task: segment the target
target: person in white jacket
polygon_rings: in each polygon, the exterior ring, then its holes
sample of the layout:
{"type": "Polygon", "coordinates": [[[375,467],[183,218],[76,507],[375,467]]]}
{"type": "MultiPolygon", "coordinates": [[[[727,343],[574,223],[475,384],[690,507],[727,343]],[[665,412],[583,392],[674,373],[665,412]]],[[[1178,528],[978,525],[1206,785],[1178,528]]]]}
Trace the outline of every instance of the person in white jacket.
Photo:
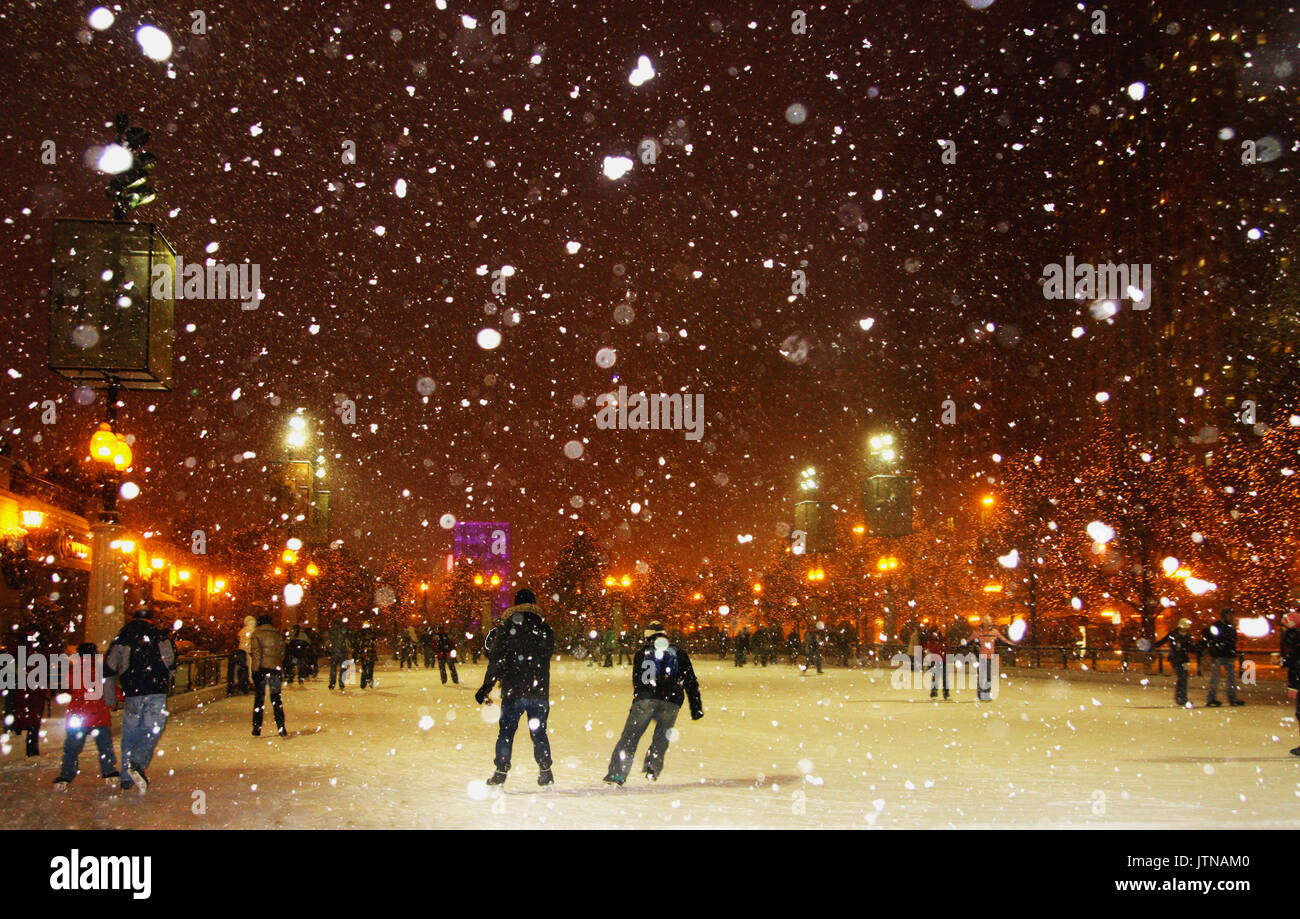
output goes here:
{"type": "Polygon", "coordinates": [[[250,615],[244,618],[244,625],[239,634],[239,639],[238,672],[235,682],[238,687],[239,692],[245,694],[251,691],[250,663],[251,659],[251,642],[252,634],[256,626],[256,619],[250,615]]]}

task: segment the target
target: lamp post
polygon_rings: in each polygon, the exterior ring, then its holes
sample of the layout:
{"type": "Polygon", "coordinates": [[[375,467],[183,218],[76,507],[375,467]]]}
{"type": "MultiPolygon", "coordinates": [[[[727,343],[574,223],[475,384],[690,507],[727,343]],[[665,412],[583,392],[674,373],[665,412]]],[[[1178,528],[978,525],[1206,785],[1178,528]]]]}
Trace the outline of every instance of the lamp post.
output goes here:
{"type": "Polygon", "coordinates": [[[92,566],[85,626],[85,639],[102,646],[113,638],[121,628],[124,620],[124,593],[121,554],[113,549],[113,544],[118,542],[123,529],[119,524],[116,503],[121,473],[132,465],[132,451],[125,439],[113,431],[112,426],[116,420],[117,386],[110,383],[107,400],[107,418],[91,436],[89,448],[92,461],[99,465],[101,478],[101,510],[96,521],[91,527],[91,544],[92,566]]]}

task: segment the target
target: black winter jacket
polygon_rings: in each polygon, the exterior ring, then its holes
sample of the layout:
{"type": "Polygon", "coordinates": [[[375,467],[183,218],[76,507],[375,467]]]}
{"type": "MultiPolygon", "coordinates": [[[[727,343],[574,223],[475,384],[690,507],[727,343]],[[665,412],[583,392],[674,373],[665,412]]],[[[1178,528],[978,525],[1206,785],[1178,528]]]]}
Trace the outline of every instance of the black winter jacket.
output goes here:
{"type": "Polygon", "coordinates": [[[1290,628],[1284,631],[1281,640],[1281,655],[1283,665],[1287,668],[1288,678],[1288,687],[1292,689],[1300,689],[1300,628],[1290,628]]]}
{"type": "Polygon", "coordinates": [[[523,698],[549,699],[549,667],[554,648],[554,633],[541,617],[539,608],[534,604],[522,604],[507,608],[500,625],[496,627],[489,649],[490,657],[481,692],[485,695],[499,681],[502,688],[502,699],[523,698]]]}
{"type": "Polygon", "coordinates": [[[1197,645],[1190,632],[1184,633],[1176,629],[1171,631],[1152,645],[1153,649],[1169,644],[1171,650],[1170,657],[1170,662],[1175,665],[1186,664],[1189,660],[1190,655],[1196,652],[1197,645]]]}
{"type": "Polygon", "coordinates": [[[1220,658],[1235,657],[1237,652],[1236,644],[1237,638],[1237,629],[1230,623],[1219,620],[1206,627],[1202,633],[1203,645],[1212,658],[1220,658]]]}
{"type": "Polygon", "coordinates": [[[694,718],[703,715],[702,702],[697,679],[687,652],[669,643],[664,633],[656,633],[648,638],[633,662],[633,672],[634,700],[651,699],[669,702],[680,706],[685,698],[689,696],[690,710],[694,718]],[[657,647],[656,643],[660,638],[663,648],[657,647]]]}
{"type": "Polygon", "coordinates": [[[145,618],[134,618],[126,624],[113,641],[105,657],[105,675],[115,679],[126,697],[167,694],[170,688],[171,675],[176,666],[176,649],[170,635],[145,618]]]}

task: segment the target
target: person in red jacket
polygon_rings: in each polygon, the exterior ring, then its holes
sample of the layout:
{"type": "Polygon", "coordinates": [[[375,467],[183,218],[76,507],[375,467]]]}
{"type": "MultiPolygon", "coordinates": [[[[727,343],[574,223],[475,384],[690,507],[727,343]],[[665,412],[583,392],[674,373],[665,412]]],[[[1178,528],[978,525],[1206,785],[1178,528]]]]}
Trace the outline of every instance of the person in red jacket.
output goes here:
{"type": "MultiPolygon", "coordinates": [[[[119,778],[111,733],[111,716],[104,694],[111,694],[115,706],[120,698],[120,692],[113,681],[101,682],[99,688],[85,685],[84,678],[92,669],[84,666],[74,666],[73,671],[83,677],[74,681],[68,691],[70,696],[65,719],[65,737],[61,770],[54,782],[55,791],[65,791],[78,772],[78,759],[88,735],[94,738],[96,743],[101,777],[110,785],[117,785],[119,778]],[[92,688],[98,688],[101,692],[91,693],[92,688]]],[[[87,642],[79,645],[76,652],[80,656],[95,656],[99,651],[94,643],[87,642]]]]}
{"type": "Polygon", "coordinates": [[[923,659],[924,667],[930,671],[932,679],[930,693],[930,698],[936,698],[941,683],[944,700],[949,699],[949,688],[947,658],[947,643],[943,632],[937,623],[921,631],[920,640],[924,655],[923,659]]]}

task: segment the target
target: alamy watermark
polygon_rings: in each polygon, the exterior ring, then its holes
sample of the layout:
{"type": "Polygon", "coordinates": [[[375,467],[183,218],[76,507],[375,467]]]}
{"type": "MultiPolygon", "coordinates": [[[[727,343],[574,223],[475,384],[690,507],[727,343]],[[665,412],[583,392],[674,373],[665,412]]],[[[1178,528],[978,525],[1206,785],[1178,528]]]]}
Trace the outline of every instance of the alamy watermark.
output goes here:
{"type": "Polygon", "coordinates": [[[166,263],[154,265],[152,269],[152,295],[161,299],[188,300],[215,299],[239,299],[243,310],[256,310],[262,297],[260,287],[260,265],[253,263],[226,264],[213,262],[206,264],[191,262],[187,264],[178,254],[175,269],[166,263]]]}
{"type": "Polygon", "coordinates": [[[914,646],[912,656],[901,650],[889,658],[893,670],[891,677],[891,689],[923,691],[942,687],[946,695],[951,690],[974,689],[993,698],[998,696],[1000,671],[1000,657],[997,653],[979,654],[974,652],[937,654],[924,652],[920,646],[914,646]]]}
{"type": "Polygon", "coordinates": [[[1075,263],[1073,256],[1067,256],[1064,263],[1050,263],[1043,268],[1043,294],[1046,299],[1105,300],[1132,300],[1132,310],[1141,311],[1149,308],[1152,295],[1151,264],[1075,263]]]}
{"type": "Polygon", "coordinates": [[[0,654],[0,690],[50,690],[57,691],[84,690],[86,700],[97,700],[103,697],[103,655],[61,654],[48,655],[43,653],[28,654],[25,646],[19,645],[16,655],[7,653],[0,654]]]}
{"type": "Polygon", "coordinates": [[[683,430],[688,441],[700,441],[704,428],[704,394],[662,394],[628,393],[627,386],[620,386],[617,392],[604,393],[596,398],[597,409],[596,418],[597,427],[603,430],[683,430]]]}

